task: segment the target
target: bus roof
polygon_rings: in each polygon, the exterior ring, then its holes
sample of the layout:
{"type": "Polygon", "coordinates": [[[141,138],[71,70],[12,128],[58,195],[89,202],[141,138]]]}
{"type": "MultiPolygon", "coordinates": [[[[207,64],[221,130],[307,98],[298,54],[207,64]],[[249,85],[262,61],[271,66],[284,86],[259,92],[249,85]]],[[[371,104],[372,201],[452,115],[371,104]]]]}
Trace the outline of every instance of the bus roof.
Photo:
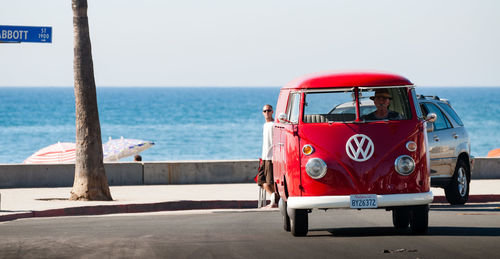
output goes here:
{"type": "Polygon", "coordinates": [[[324,73],[308,75],[298,78],[286,84],[283,88],[294,89],[310,89],[333,88],[356,87],[373,87],[396,86],[404,86],[413,85],[413,83],[407,79],[401,76],[387,73],[369,72],[344,72],[342,73],[324,73]]]}

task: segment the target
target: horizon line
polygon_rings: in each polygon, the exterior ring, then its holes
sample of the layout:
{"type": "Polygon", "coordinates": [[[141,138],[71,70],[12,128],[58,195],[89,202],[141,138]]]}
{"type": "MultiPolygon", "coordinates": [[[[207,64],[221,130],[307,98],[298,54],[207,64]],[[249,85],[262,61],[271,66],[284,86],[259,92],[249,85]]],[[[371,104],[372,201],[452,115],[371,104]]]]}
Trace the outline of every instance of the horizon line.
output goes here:
{"type": "MultiPolygon", "coordinates": [[[[256,85],[252,86],[244,85],[238,85],[234,86],[226,85],[181,85],[177,86],[173,85],[167,85],[163,86],[155,85],[147,85],[143,86],[125,85],[121,86],[117,85],[96,85],[96,88],[280,88],[283,86],[274,85],[270,85],[266,86],[262,85],[256,85]]],[[[414,85],[415,87],[420,88],[444,87],[469,88],[496,88],[500,87],[500,85],[414,85]]],[[[23,86],[19,85],[17,86],[0,86],[0,88],[74,88],[74,86],[52,85],[39,85],[37,86],[33,85],[29,85],[23,86]]]]}

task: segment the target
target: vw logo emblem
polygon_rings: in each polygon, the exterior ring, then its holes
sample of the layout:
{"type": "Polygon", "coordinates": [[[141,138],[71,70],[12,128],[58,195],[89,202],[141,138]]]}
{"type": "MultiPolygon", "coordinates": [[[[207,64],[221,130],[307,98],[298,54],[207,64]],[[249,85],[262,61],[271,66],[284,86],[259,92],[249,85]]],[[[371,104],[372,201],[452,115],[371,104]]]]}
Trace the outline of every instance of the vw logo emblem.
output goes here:
{"type": "Polygon", "coordinates": [[[374,145],[371,139],[367,136],[363,134],[358,134],[351,136],[348,140],[346,144],[346,152],[349,157],[353,160],[358,162],[362,162],[368,160],[373,155],[374,149],[374,145]]]}

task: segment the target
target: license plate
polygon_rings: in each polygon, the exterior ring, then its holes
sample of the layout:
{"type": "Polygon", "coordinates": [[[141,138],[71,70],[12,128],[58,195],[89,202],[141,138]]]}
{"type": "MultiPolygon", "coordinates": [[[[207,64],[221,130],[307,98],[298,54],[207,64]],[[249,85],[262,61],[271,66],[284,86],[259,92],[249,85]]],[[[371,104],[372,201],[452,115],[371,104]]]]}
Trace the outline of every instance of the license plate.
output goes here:
{"type": "Polygon", "coordinates": [[[362,194],[358,195],[350,195],[350,208],[360,209],[365,208],[377,208],[377,195],[375,194],[362,194]]]}

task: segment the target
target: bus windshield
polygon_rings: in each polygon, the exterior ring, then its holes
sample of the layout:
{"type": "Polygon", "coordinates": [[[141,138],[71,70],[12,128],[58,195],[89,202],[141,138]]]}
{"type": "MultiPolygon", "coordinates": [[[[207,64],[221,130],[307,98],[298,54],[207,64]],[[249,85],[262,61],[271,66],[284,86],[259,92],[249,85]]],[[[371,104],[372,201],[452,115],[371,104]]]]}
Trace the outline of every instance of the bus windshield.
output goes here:
{"type": "MultiPolygon", "coordinates": [[[[356,120],[356,103],[355,88],[347,89],[333,89],[330,91],[313,91],[305,93],[304,111],[303,122],[308,123],[346,122],[351,122],[356,120]]],[[[406,120],[411,118],[411,112],[408,98],[407,87],[369,88],[363,88],[359,87],[359,119],[364,122],[386,120],[406,120]]]]}

